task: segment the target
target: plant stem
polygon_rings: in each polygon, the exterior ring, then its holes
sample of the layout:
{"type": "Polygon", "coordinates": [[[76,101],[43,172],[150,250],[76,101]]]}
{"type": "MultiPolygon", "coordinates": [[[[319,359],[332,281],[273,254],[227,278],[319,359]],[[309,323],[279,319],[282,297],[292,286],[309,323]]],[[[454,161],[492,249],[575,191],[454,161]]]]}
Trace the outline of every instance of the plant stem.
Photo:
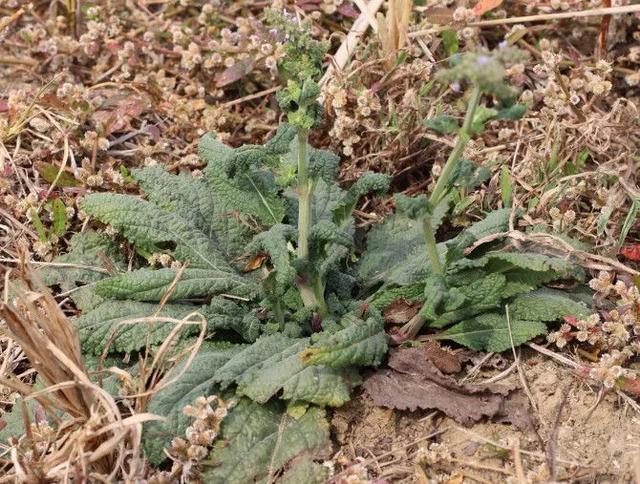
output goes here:
{"type": "Polygon", "coordinates": [[[414,339],[423,326],[427,322],[427,318],[426,318],[418,312],[415,316],[400,329],[399,334],[400,335],[397,339],[397,342],[400,343],[404,341],[414,339]]]}
{"type": "MultiPolygon", "coordinates": [[[[432,209],[438,204],[449,189],[452,175],[457,168],[463,151],[471,136],[471,127],[482,92],[479,86],[473,85],[463,124],[460,130],[455,144],[430,196],[429,203],[432,209]]],[[[430,217],[424,217],[423,222],[423,230],[428,259],[435,273],[439,275],[444,275],[444,268],[440,260],[435,237],[430,217]]],[[[428,320],[419,313],[401,328],[400,334],[403,339],[413,339],[428,320]]]]}
{"type": "Polygon", "coordinates": [[[324,291],[325,287],[319,277],[317,277],[313,286],[313,289],[319,314],[323,317],[328,313],[328,311],[324,297],[324,291]]]}
{"type": "Polygon", "coordinates": [[[311,198],[311,188],[308,176],[308,168],[307,149],[308,131],[300,128],[297,135],[298,145],[298,190],[299,200],[298,223],[298,257],[306,262],[309,255],[309,247],[308,242],[310,226],[311,198]]]}
{"type": "MultiPolygon", "coordinates": [[[[298,202],[299,206],[298,217],[298,256],[304,263],[308,262],[309,256],[309,234],[311,222],[311,200],[313,192],[313,185],[308,175],[308,156],[307,151],[308,135],[308,131],[300,128],[297,135],[298,147],[298,202]]],[[[324,286],[320,280],[312,281],[308,281],[308,274],[301,278],[305,282],[299,282],[298,287],[301,297],[305,306],[317,308],[319,314],[322,316],[326,315],[327,309],[324,297],[324,286]]]]}
{"type": "Polygon", "coordinates": [[[457,166],[465,147],[471,136],[471,127],[482,92],[479,86],[474,85],[472,89],[465,116],[462,128],[460,129],[456,143],[448,158],[446,163],[429,199],[433,208],[440,202],[449,187],[450,179],[457,166]]]}
{"type": "Polygon", "coordinates": [[[427,251],[427,255],[430,262],[435,273],[439,275],[444,275],[444,270],[438,252],[434,233],[431,224],[431,217],[425,217],[423,220],[423,227],[425,243],[427,251]]]}

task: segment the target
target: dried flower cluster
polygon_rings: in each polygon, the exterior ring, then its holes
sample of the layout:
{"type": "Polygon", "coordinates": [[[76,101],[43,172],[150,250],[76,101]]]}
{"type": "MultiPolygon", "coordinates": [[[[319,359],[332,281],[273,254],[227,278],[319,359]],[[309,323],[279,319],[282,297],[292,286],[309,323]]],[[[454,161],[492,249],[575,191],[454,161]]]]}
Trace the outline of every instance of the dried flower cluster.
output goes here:
{"type": "Polygon", "coordinates": [[[420,149],[420,133],[427,132],[422,122],[431,107],[428,97],[413,86],[428,84],[434,67],[433,63],[421,57],[421,51],[410,51],[404,62],[397,66],[390,78],[382,82],[386,75],[383,54],[377,47],[373,49],[369,47],[356,53],[357,60],[352,63],[348,69],[354,73],[333,78],[323,89],[326,116],[329,122],[329,133],[333,148],[345,155],[347,163],[358,171],[372,167],[387,172],[401,170],[407,163],[405,156],[420,149]]]}
{"type": "Polygon", "coordinates": [[[640,292],[635,284],[619,279],[614,282],[614,275],[603,271],[588,284],[596,292],[595,299],[603,309],[584,320],[565,316],[565,322],[558,331],[550,333],[547,340],[562,349],[568,342],[585,343],[591,350],[594,358],[598,357],[598,362],[590,371],[589,376],[603,382],[606,387],[611,388],[620,377],[636,377],[635,372],[625,367],[634,358],[640,355],[640,292]]]}
{"type": "Polygon", "coordinates": [[[173,440],[171,446],[167,451],[173,462],[171,471],[159,472],[148,481],[153,484],[161,484],[175,482],[176,478],[180,482],[202,482],[200,474],[200,462],[207,457],[210,448],[218,436],[222,422],[234,404],[234,401],[225,401],[216,396],[198,397],[193,406],[189,405],[184,408],[183,413],[188,416],[194,418],[193,423],[186,429],[185,438],[178,437],[173,440]]]}

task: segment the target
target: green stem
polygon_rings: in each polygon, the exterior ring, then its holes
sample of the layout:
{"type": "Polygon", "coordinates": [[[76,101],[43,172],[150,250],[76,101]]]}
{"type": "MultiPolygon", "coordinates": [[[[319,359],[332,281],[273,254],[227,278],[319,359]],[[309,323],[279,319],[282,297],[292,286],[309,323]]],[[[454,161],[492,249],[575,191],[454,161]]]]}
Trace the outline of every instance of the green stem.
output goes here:
{"type": "Polygon", "coordinates": [[[427,318],[419,313],[403,326],[399,332],[401,336],[397,342],[399,343],[406,340],[410,340],[415,338],[421,329],[427,321],[427,318]]]}
{"type": "Polygon", "coordinates": [[[424,238],[427,251],[427,256],[435,273],[439,275],[444,275],[444,270],[439,256],[435,236],[431,224],[431,217],[425,217],[423,220],[423,226],[424,238]]]}
{"type": "Polygon", "coordinates": [[[298,257],[306,262],[309,255],[309,236],[311,212],[311,186],[308,175],[308,158],[307,151],[308,131],[300,128],[297,135],[298,145],[298,189],[299,201],[298,224],[298,257]]]}
{"type": "Polygon", "coordinates": [[[276,320],[281,326],[282,327],[283,326],[285,321],[284,314],[281,301],[277,299],[274,303],[273,308],[276,320]]]}
{"type": "MultiPolygon", "coordinates": [[[[309,234],[311,222],[311,200],[313,193],[313,182],[309,179],[308,170],[308,155],[307,151],[308,139],[308,131],[300,128],[297,135],[298,147],[298,201],[299,205],[298,218],[298,246],[297,250],[299,259],[307,263],[309,258],[309,234]]],[[[298,287],[302,299],[306,307],[312,307],[317,308],[319,314],[322,316],[326,315],[327,309],[324,297],[324,286],[320,280],[310,281],[307,273],[303,279],[306,281],[298,283],[298,287]]]]}
{"type": "Polygon", "coordinates": [[[323,317],[328,313],[328,311],[324,297],[324,292],[325,288],[322,282],[318,276],[313,285],[313,290],[319,314],[323,317]]]}
{"type": "Polygon", "coordinates": [[[446,192],[449,188],[450,179],[457,166],[465,147],[471,136],[471,127],[482,92],[479,86],[474,85],[472,89],[465,116],[462,128],[460,129],[456,143],[447,160],[441,174],[438,179],[430,197],[431,206],[434,207],[439,203],[446,192]]]}

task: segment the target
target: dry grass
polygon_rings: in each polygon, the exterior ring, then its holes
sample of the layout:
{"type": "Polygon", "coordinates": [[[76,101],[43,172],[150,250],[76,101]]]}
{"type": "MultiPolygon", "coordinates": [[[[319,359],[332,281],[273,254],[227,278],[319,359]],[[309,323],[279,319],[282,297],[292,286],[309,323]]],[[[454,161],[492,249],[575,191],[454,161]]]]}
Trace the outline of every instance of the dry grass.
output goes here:
{"type": "Polygon", "coordinates": [[[85,366],[76,329],[63,312],[48,289],[41,282],[36,274],[23,261],[17,282],[10,287],[11,297],[0,305],[0,316],[6,323],[7,331],[0,385],[22,395],[19,405],[23,418],[25,433],[2,447],[4,456],[0,462],[5,473],[0,482],[91,481],[135,480],[149,473],[141,448],[142,423],[163,418],[145,412],[149,400],[157,391],[177,381],[182,373],[170,379],[164,377],[175,361],[186,361],[183,371],[187,369],[204,337],[206,325],[201,315],[195,319],[190,315],[181,320],[152,316],[120,323],[146,325],[171,323],[175,325],[171,333],[151,358],[145,352],[140,357],[136,378],[121,369],[113,368],[90,373],[85,366]],[[176,354],[172,349],[181,330],[190,323],[201,326],[200,336],[196,343],[176,354]],[[119,377],[124,394],[117,399],[108,393],[95,381],[106,373],[113,372],[119,377]],[[41,389],[37,390],[22,379],[29,374],[37,374],[41,389]],[[27,358],[29,367],[28,374],[15,375],[15,370],[27,358]]]}
{"type": "Polygon", "coordinates": [[[2,384],[23,394],[22,406],[25,434],[6,450],[4,482],[41,482],[45,480],[62,481],[87,479],[109,481],[117,476],[136,475],[144,468],[140,455],[140,444],[142,423],[159,417],[141,413],[125,416],[112,396],[91,380],[89,372],[84,365],[76,330],[58,306],[54,298],[25,264],[21,273],[21,287],[15,287],[15,301],[0,305],[0,314],[6,322],[11,338],[19,345],[43,384],[45,389],[35,391],[16,378],[3,376],[2,384]],[[35,410],[32,415],[26,410],[30,407],[35,410]]]}

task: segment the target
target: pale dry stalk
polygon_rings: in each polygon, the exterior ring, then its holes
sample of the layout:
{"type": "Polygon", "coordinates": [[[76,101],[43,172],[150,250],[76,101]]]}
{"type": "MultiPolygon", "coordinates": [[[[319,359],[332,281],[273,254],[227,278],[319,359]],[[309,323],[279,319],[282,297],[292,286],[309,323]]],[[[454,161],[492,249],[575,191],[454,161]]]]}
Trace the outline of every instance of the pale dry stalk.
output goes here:
{"type": "Polygon", "coordinates": [[[390,0],[386,16],[379,12],[376,17],[378,26],[378,32],[385,60],[384,62],[387,70],[391,70],[395,65],[398,53],[405,45],[407,41],[410,17],[412,9],[412,0],[390,0]]]}
{"type": "Polygon", "coordinates": [[[84,365],[77,332],[38,277],[23,261],[19,284],[14,284],[9,302],[0,304],[0,316],[4,319],[11,337],[21,348],[46,387],[36,392],[15,378],[3,378],[2,383],[22,393],[24,397],[22,404],[25,435],[12,442],[13,446],[10,450],[12,470],[1,478],[0,482],[40,482],[46,480],[86,479],[90,475],[111,480],[125,468],[125,460],[136,463],[141,457],[132,455],[132,449],[139,448],[142,422],[159,418],[148,414],[137,414],[123,419],[119,408],[112,396],[92,382],[84,365]],[[39,417],[36,425],[32,427],[27,404],[35,400],[42,408],[37,413],[48,416],[57,430],[47,434],[45,419],[39,417]]]}

